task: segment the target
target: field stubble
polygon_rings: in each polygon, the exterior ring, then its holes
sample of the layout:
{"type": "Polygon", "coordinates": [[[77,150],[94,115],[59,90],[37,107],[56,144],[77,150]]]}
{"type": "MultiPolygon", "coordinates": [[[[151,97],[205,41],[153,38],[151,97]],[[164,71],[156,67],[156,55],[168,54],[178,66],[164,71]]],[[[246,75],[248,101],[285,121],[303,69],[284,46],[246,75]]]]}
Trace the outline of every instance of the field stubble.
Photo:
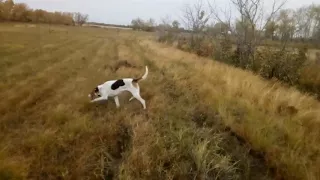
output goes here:
{"type": "Polygon", "coordinates": [[[319,102],[298,92],[294,89],[287,89],[276,83],[267,82],[252,74],[155,43],[141,33],[93,28],[57,27],[38,26],[28,29],[22,28],[18,29],[10,25],[1,25],[0,34],[3,42],[0,49],[1,61],[0,96],[2,100],[0,104],[0,139],[0,178],[57,179],[106,179],[110,178],[121,179],[274,179],[283,176],[289,179],[318,179],[320,176],[317,170],[320,164],[319,155],[319,102]],[[144,112],[138,101],[128,102],[129,93],[120,97],[121,109],[116,109],[112,98],[107,102],[92,104],[88,103],[87,94],[94,86],[107,80],[142,75],[145,65],[149,65],[150,73],[146,81],[141,81],[141,96],[146,99],[148,109],[144,112]],[[21,38],[14,38],[18,33],[21,38]]]}

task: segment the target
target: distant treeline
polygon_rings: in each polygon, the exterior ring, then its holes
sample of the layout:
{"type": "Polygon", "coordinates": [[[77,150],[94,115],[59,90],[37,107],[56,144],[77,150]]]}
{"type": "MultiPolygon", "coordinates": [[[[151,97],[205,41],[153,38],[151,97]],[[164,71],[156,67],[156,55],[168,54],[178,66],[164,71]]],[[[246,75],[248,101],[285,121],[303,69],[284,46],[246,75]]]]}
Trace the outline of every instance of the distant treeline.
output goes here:
{"type": "Polygon", "coordinates": [[[113,24],[109,24],[94,22],[88,22],[87,24],[93,25],[104,26],[111,26],[116,27],[127,28],[131,28],[133,27],[129,25],[125,25],[113,24]]]}
{"type": "Polygon", "coordinates": [[[160,23],[161,24],[156,25],[156,23],[151,19],[147,21],[137,18],[138,19],[133,19],[130,25],[109,24],[105,23],[92,22],[88,22],[87,24],[92,25],[105,26],[109,26],[123,28],[131,28],[134,30],[139,30],[153,32],[155,31],[164,29],[172,31],[174,28],[176,31],[183,32],[192,32],[191,30],[187,30],[181,27],[177,24],[177,26],[173,26],[173,27],[165,25],[160,23]]]}
{"type": "MultiPolygon", "coordinates": [[[[219,17],[221,13],[213,5],[197,4],[187,6],[184,12],[182,19],[191,31],[191,33],[182,33],[178,31],[179,27],[179,22],[164,21],[162,24],[162,31],[159,32],[158,41],[174,45],[178,48],[185,51],[195,53],[200,56],[210,57],[218,61],[240,68],[252,71],[267,79],[276,79],[290,85],[295,86],[304,91],[314,94],[320,99],[320,52],[317,50],[308,50],[308,48],[320,48],[320,5],[313,4],[296,9],[282,9],[282,4],[280,3],[277,8],[270,8],[271,13],[263,17],[256,14],[263,14],[265,8],[263,1],[253,1],[239,0],[233,7],[238,10],[239,15],[235,18],[229,18],[219,17]],[[260,25],[265,19],[267,20],[264,24],[260,25]]],[[[134,21],[138,28],[144,21],[134,21]]]]}
{"type": "Polygon", "coordinates": [[[22,22],[43,23],[56,24],[73,25],[78,24],[82,25],[88,19],[88,15],[84,15],[80,13],[62,12],[49,12],[44,10],[38,9],[33,9],[29,8],[27,4],[23,3],[16,3],[15,4],[13,0],[5,0],[7,1],[0,0],[0,21],[7,21],[22,22]]]}

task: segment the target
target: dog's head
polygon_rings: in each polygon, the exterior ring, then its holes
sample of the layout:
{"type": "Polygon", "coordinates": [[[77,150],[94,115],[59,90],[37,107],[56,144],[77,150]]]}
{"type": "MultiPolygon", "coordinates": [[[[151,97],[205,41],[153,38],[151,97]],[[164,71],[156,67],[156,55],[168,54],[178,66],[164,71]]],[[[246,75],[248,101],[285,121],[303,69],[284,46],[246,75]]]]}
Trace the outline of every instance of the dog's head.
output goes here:
{"type": "Polygon", "coordinates": [[[99,97],[101,97],[100,91],[99,90],[97,86],[96,88],[94,88],[88,96],[90,98],[92,99],[90,100],[93,100],[99,97]]]}

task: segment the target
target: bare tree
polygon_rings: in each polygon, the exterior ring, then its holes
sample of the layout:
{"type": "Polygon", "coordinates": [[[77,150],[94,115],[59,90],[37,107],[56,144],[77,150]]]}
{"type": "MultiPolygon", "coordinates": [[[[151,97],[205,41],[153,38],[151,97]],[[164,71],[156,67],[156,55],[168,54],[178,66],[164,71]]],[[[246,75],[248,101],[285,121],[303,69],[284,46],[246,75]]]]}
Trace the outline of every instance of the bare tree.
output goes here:
{"type": "Polygon", "coordinates": [[[280,37],[281,40],[284,41],[292,40],[294,36],[296,33],[296,22],[294,16],[294,11],[290,9],[284,9],[286,10],[281,10],[277,18],[278,26],[279,26],[278,31],[279,31],[278,33],[280,37]]]}
{"type": "Polygon", "coordinates": [[[154,19],[150,18],[149,20],[145,21],[139,18],[135,19],[134,18],[131,22],[131,25],[134,31],[135,30],[141,30],[151,32],[155,30],[155,26],[156,24],[154,19]]]}
{"type": "Polygon", "coordinates": [[[74,19],[75,23],[81,26],[88,21],[89,16],[87,14],[83,14],[79,12],[75,13],[74,14],[74,19]]]}
{"type": "Polygon", "coordinates": [[[3,14],[4,9],[4,5],[3,0],[0,0],[0,21],[4,19],[3,14]]]}
{"type": "Polygon", "coordinates": [[[165,17],[160,19],[160,21],[157,27],[157,30],[159,34],[159,36],[163,36],[165,32],[171,29],[172,28],[171,25],[172,21],[171,23],[171,18],[168,16],[165,17]]]}
{"type": "Polygon", "coordinates": [[[14,6],[14,4],[13,0],[7,0],[3,2],[1,6],[2,6],[1,15],[4,20],[9,21],[11,20],[11,12],[14,6]]]}
{"type": "Polygon", "coordinates": [[[14,5],[11,11],[12,15],[11,14],[11,19],[14,21],[25,21],[27,20],[28,10],[28,6],[24,3],[18,3],[14,5]]]}
{"type": "Polygon", "coordinates": [[[265,28],[264,37],[270,39],[274,40],[275,35],[278,28],[277,23],[276,25],[276,21],[269,21],[266,26],[265,28]]]}
{"type": "Polygon", "coordinates": [[[172,22],[172,27],[175,29],[179,29],[180,24],[179,21],[175,20],[172,22]]]}
{"type": "Polygon", "coordinates": [[[194,33],[198,33],[202,31],[205,27],[211,17],[212,14],[210,10],[205,6],[202,0],[199,0],[198,2],[192,5],[186,5],[184,9],[183,10],[183,15],[182,20],[185,25],[188,29],[193,31],[194,33]]]}
{"type": "Polygon", "coordinates": [[[313,26],[312,31],[312,39],[319,43],[320,41],[320,5],[311,5],[311,16],[313,17],[312,28],[313,26]]]}
{"type": "Polygon", "coordinates": [[[147,26],[154,27],[156,24],[155,20],[151,18],[146,22],[146,24],[147,26]]]}
{"type": "Polygon", "coordinates": [[[310,34],[311,24],[311,20],[312,18],[310,16],[310,5],[309,7],[303,6],[295,11],[295,16],[294,14],[296,21],[296,28],[297,28],[296,32],[298,37],[301,38],[309,38],[310,34]]]}
{"type": "Polygon", "coordinates": [[[212,14],[209,8],[204,4],[202,0],[199,0],[198,2],[192,5],[186,5],[184,9],[183,10],[183,16],[181,19],[185,26],[190,32],[191,30],[191,37],[190,48],[196,50],[194,51],[199,51],[202,49],[201,44],[202,42],[205,38],[205,29],[210,19],[212,14]]]}
{"type": "Polygon", "coordinates": [[[137,19],[133,19],[131,22],[131,27],[132,25],[133,30],[142,30],[142,29],[144,25],[144,21],[142,19],[138,18],[137,19]]]}
{"type": "Polygon", "coordinates": [[[234,27],[232,21],[236,18],[232,18],[232,8],[230,7],[229,11],[225,11],[217,10],[217,7],[213,6],[211,2],[209,5],[215,18],[219,21],[224,23],[228,25],[230,32],[236,37],[237,43],[237,52],[239,60],[239,66],[246,68],[249,66],[252,66],[249,68],[254,68],[255,50],[256,52],[257,46],[261,43],[262,37],[262,31],[264,31],[268,23],[273,20],[277,12],[282,8],[286,1],[286,0],[279,1],[277,0],[273,0],[272,5],[270,12],[265,12],[264,1],[262,0],[230,0],[231,3],[236,10],[240,17],[236,17],[237,21],[234,27]],[[224,18],[220,17],[223,13],[224,18]]]}

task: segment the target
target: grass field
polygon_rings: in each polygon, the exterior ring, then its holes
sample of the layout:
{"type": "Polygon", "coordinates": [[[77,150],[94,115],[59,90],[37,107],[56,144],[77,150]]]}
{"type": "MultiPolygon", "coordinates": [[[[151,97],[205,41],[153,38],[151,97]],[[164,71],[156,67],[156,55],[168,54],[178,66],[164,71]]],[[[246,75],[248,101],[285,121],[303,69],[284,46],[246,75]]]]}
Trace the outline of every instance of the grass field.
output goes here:
{"type": "Polygon", "coordinates": [[[283,177],[287,179],[302,179],[315,180],[320,179],[320,103],[312,98],[302,94],[292,88],[288,89],[277,83],[268,82],[250,73],[156,43],[150,34],[137,32],[108,29],[38,25],[34,27],[0,24],[0,119],[0,179],[155,179],[279,179],[283,177]],[[138,77],[143,74],[145,64],[149,67],[149,77],[140,83],[142,97],[146,100],[147,110],[143,110],[141,104],[137,101],[128,102],[130,95],[125,93],[120,98],[121,109],[116,109],[113,99],[103,103],[90,104],[87,95],[98,84],[107,80],[125,77],[138,77]],[[128,61],[127,66],[121,66],[124,61],[128,61]]]}

